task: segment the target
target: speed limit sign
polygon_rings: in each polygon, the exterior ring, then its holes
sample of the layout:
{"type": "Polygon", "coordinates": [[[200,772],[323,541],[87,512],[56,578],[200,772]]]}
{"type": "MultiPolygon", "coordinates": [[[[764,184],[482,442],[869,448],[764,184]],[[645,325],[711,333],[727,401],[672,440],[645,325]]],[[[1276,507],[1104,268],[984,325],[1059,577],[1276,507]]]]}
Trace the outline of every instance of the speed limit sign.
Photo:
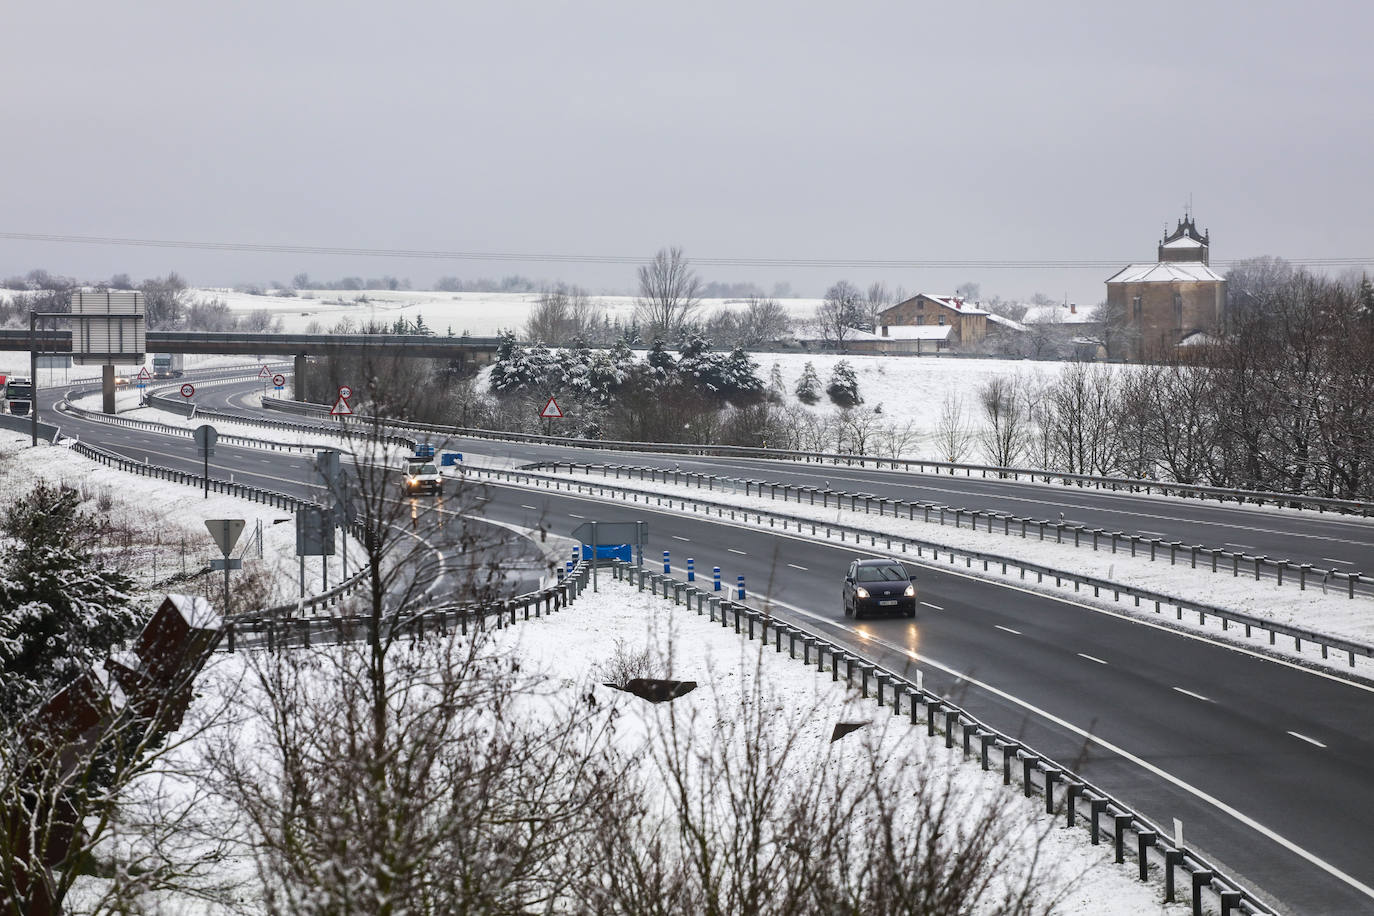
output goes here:
{"type": "Polygon", "coordinates": [[[352,391],[351,387],[345,385],[338,388],[338,394],[340,398],[347,399],[351,398],[353,392],[352,391]]]}
{"type": "Polygon", "coordinates": [[[181,386],[180,391],[181,395],[186,398],[189,398],[193,396],[195,390],[193,385],[189,383],[186,383],[181,386]]]}

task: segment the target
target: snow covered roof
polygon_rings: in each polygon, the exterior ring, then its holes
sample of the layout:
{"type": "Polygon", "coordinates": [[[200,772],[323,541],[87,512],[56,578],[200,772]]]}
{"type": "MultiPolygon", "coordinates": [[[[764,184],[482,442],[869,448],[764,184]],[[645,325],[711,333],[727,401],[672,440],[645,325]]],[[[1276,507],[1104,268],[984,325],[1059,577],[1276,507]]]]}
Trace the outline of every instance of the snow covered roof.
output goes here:
{"type": "Polygon", "coordinates": [[[1031,306],[1021,320],[1022,325],[1045,324],[1077,324],[1092,323],[1094,319],[1089,309],[1079,307],[1075,313],[1070,307],[1060,304],[1031,306]]]}
{"type": "Polygon", "coordinates": [[[945,296],[921,293],[920,295],[930,300],[935,301],[949,308],[966,314],[979,315],[985,315],[989,314],[986,310],[979,308],[976,304],[957,296],[945,296]]]}
{"type": "Polygon", "coordinates": [[[1177,345],[1179,347],[1190,347],[1216,345],[1221,343],[1221,340],[1204,332],[1196,331],[1185,336],[1177,345]]]}
{"type": "Polygon", "coordinates": [[[1020,322],[1011,319],[995,313],[989,313],[987,317],[989,322],[1017,331],[1024,331],[1028,330],[1026,326],[1020,322]]]}
{"type": "Polygon", "coordinates": [[[1185,236],[1163,243],[1161,247],[1168,249],[1199,249],[1203,247],[1203,241],[1188,236],[1185,236]]]}
{"type": "Polygon", "coordinates": [[[1139,263],[1129,265],[1108,279],[1106,283],[1149,282],[1177,282],[1224,281],[1224,277],[1205,264],[1198,262],[1176,262],[1139,263]]]}
{"type": "Polygon", "coordinates": [[[166,599],[174,605],[189,625],[196,628],[211,629],[219,628],[223,622],[222,618],[207,599],[199,596],[192,596],[177,594],[167,594],[166,599]]]}
{"type": "Polygon", "coordinates": [[[875,333],[857,332],[863,336],[855,339],[907,339],[938,340],[947,339],[953,330],[953,325],[883,325],[875,333]],[[886,328],[887,334],[883,333],[882,328],[886,328]]]}

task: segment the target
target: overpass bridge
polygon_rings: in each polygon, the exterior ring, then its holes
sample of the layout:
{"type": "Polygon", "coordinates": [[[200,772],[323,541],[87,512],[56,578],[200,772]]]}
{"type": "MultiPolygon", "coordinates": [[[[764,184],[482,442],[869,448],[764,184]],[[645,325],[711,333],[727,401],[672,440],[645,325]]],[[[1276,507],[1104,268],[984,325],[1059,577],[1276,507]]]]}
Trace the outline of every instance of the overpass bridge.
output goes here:
{"type": "MultiPolygon", "coordinates": [[[[205,355],[239,355],[293,357],[295,374],[293,397],[301,399],[300,381],[306,376],[308,358],[312,356],[393,356],[454,361],[464,365],[489,363],[499,344],[499,337],[440,337],[417,335],[364,334],[320,334],[148,331],[145,338],[148,352],[205,355]]],[[[58,355],[71,353],[71,331],[50,329],[0,329],[0,350],[30,352],[36,355],[58,355]]],[[[113,370],[104,373],[106,413],[113,413],[113,370]]]]}

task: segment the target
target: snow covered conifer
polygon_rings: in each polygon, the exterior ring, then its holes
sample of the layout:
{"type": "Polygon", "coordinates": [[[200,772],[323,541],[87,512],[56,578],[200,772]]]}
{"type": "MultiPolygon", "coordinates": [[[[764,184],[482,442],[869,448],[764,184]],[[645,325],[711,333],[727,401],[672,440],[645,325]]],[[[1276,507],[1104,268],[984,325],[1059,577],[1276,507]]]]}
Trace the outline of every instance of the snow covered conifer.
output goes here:
{"type": "Polygon", "coordinates": [[[841,360],[834,367],[826,389],[827,393],[832,401],[840,407],[853,407],[863,402],[859,392],[857,377],[853,369],[847,361],[841,360]]]}
{"type": "Polygon", "coordinates": [[[795,388],[795,393],[798,399],[804,403],[810,405],[814,404],[820,399],[820,380],[812,362],[808,361],[804,365],[802,374],[795,388]]]}
{"type": "Polygon", "coordinates": [[[86,670],[137,629],[143,615],[131,598],[132,582],[122,573],[102,565],[93,548],[99,530],[95,519],[80,510],[78,495],[73,489],[40,484],[10,507],[0,527],[7,540],[0,550],[0,715],[20,718],[57,689],[86,670]]]}

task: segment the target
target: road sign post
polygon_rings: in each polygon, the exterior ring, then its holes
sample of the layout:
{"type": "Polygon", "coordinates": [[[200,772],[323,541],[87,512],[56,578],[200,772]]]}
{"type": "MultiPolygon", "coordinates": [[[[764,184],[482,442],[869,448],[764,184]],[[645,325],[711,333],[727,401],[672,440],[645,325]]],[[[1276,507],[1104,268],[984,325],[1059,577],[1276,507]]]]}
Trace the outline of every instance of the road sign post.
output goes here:
{"type": "Polygon", "coordinates": [[[241,560],[236,563],[229,556],[245,525],[245,519],[207,519],[205,524],[210,534],[221,551],[223,557],[224,583],[224,616],[229,614],[229,587],[230,569],[241,568],[241,560]]]}
{"type": "Polygon", "coordinates": [[[214,454],[214,446],[217,440],[217,432],[214,427],[204,423],[195,430],[193,436],[197,449],[198,455],[204,457],[204,498],[208,499],[208,458],[214,454]]]}

